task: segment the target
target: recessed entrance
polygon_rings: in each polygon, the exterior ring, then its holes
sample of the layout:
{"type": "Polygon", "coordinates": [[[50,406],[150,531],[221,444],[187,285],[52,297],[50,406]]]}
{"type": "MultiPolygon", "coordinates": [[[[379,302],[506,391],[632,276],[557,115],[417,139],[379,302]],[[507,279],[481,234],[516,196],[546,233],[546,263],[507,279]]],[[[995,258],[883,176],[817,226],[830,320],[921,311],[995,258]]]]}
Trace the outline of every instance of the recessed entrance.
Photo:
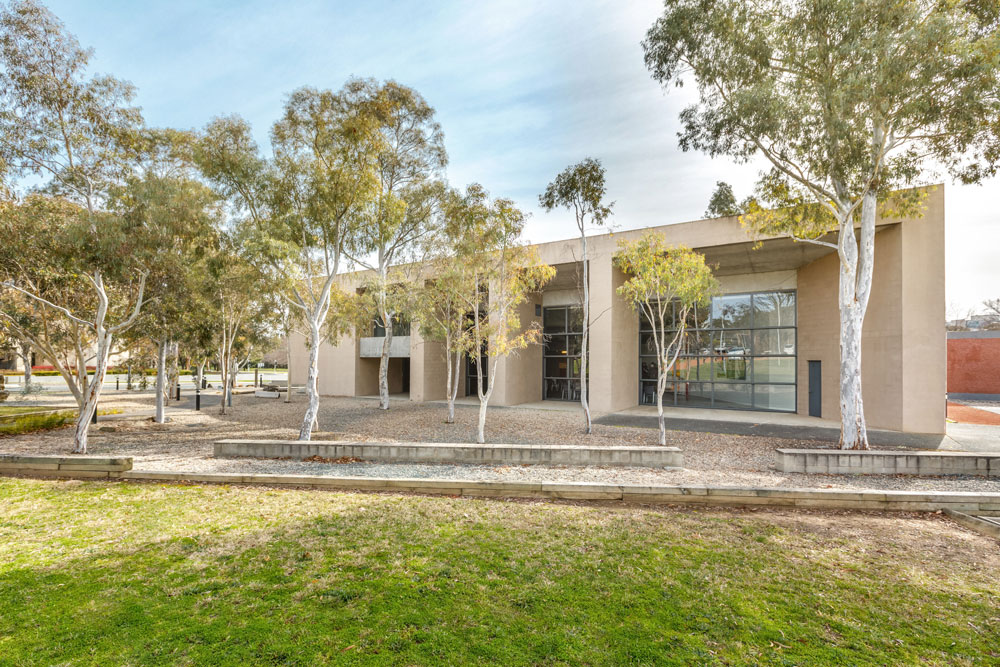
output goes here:
{"type": "Polygon", "coordinates": [[[580,370],[582,343],[583,317],[581,308],[573,306],[544,307],[543,322],[544,341],[543,346],[543,400],[579,401],[581,397],[580,370]]]}

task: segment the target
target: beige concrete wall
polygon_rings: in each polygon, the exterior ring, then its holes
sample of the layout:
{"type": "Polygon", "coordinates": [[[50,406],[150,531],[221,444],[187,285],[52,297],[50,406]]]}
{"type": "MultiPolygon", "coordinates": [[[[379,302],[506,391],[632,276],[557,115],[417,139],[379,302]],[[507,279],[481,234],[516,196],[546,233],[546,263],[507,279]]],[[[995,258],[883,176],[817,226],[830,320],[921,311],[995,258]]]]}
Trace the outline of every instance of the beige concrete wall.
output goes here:
{"type": "Polygon", "coordinates": [[[945,396],[947,373],[947,358],[945,276],[945,195],[943,187],[938,187],[927,199],[924,217],[902,226],[902,330],[905,344],[903,348],[902,399],[903,422],[909,431],[939,433],[944,431],[946,412],[945,396]]]}
{"type": "Polygon", "coordinates": [[[444,399],[446,394],[446,363],[443,343],[435,341],[426,341],[420,335],[416,324],[412,324],[410,358],[411,362],[410,393],[411,400],[418,401],[427,401],[444,399]]]}
{"type": "MultiPolygon", "coordinates": [[[[876,239],[872,291],[863,329],[862,348],[862,383],[866,417],[870,427],[924,433],[944,433],[946,360],[944,274],[944,191],[940,187],[927,196],[925,216],[878,228],[876,239]]],[[[808,360],[822,361],[822,417],[839,420],[839,316],[838,307],[839,259],[832,253],[798,270],[798,413],[808,414],[808,360]]]]}
{"type": "MultiPolygon", "coordinates": [[[[491,404],[496,405],[515,405],[523,403],[540,401],[542,397],[542,376],[543,346],[539,342],[498,360],[496,368],[496,382],[491,404]]],[[[535,307],[543,302],[540,293],[528,297],[527,301],[518,307],[518,315],[523,330],[535,324],[541,327],[542,317],[535,315],[535,307]]]]}
{"type": "Polygon", "coordinates": [[[615,292],[626,278],[613,264],[612,258],[616,247],[606,246],[595,252],[590,266],[591,282],[590,381],[590,403],[593,411],[599,413],[619,410],[636,405],[638,401],[638,314],[615,292]]]}

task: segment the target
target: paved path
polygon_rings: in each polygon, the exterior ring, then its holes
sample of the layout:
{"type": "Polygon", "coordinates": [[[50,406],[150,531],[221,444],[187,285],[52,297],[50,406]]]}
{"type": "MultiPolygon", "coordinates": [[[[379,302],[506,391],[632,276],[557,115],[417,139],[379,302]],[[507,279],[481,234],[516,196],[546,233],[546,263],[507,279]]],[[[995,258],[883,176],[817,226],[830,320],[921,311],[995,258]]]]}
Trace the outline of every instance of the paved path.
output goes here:
{"type": "MultiPolygon", "coordinates": [[[[748,435],[799,440],[813,440],[838,442],[840,434],[838,429],[824,426],[809,426],[805,425],[739,421],[729,421],[683,418],[667,418],[665,421],[667,430],[740,435],[748,435]]],[[[892,431],[869,430],[869,440],[872,445],[884,447],[913,447],[933,449],[940,448],[944,435],[904,433],[892,431]]],[[[616,426],[658,428],[657,416],[614,413],[597,418],[594,423],[616,426]]]]}

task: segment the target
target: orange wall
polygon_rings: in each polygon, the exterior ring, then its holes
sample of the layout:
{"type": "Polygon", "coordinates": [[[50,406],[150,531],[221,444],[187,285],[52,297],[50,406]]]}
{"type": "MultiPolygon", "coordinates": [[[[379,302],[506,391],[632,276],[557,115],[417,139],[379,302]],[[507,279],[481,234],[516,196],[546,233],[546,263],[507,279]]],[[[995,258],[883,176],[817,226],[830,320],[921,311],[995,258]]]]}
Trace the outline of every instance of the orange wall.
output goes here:
{"type": "Polygon", "coordinates": [[[1000,337],[988,338],[949,338],[947,342],[947,391],[953,393],[967,393],[1000,394],[1000,337]]]}

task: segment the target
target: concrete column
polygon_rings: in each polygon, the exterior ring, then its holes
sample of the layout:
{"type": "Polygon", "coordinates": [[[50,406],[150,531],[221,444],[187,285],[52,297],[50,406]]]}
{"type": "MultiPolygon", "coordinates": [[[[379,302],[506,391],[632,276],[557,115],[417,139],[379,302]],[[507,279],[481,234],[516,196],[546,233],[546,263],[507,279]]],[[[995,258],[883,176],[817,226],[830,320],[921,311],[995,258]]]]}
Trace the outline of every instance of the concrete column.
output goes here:
{"type": "MultiPolygon", "coordinates": [[[[514,405],[542,400],[542,381],[543,345],[539,343],[529,345],[526,349],[516,351],[498,361],[496,372],[496,383],[491,405],[514,405]]],[[[540,328],[542,319],[541,315],[535,316],[536,305],[542,304],[541,294],[533,294],[517,308],[522,330],[536,323],[540,328]]]]}
{"type": "Polygon", "coordinates": [[[420,334],[417,324],[413,322],[411,326],[410,365],[410,398],[414,401],[427,401],[444,399],[446,392],[446,363],[443,343],[436,341],[426,341],[420,334]]]}
{"type": "Polygon", "coordinates": [[[901,226],[902,302],[902,337],[903,341],[901,378],[903,427],[906,432],[944,433],[946,413],[947,342],[945,326],[946,310],[945,281],[945,206],[944,185],[939,185],[928,196],[925,202],[927,208],[922,218],[901,226]]]}
{"type": "Polygon", "coordinates": [[[590,262],[591,327],[590,332],[590,402],[593,413],[607,413],[632,407],[638,404],[639,381],[638,342],[638,315],[615,291],[626,279],[623,273],[613,266],[613,247],[595,252],[590,262]]]}

